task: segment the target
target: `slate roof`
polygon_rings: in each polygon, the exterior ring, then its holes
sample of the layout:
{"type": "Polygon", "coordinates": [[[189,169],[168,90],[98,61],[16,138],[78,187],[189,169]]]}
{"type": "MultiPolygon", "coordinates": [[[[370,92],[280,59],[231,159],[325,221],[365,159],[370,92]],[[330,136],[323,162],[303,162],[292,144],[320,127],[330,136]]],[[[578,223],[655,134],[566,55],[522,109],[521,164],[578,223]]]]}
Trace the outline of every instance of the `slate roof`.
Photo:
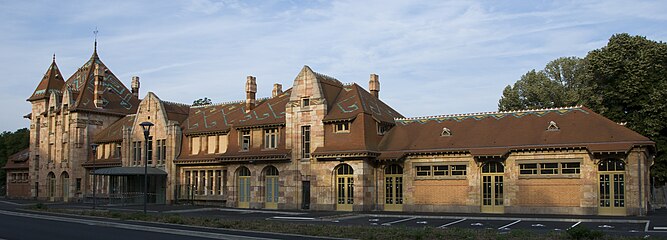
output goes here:
{"type": "Polygon", "coordinates": [[[514,150],[561,148],[585,148],[592,152],[627,152],[634,146],[654,146],[651,140],[584,107],[560,108],[519,111],[452,115],[402,119],[396,119],[396,126],[391,129],[381,141],[380,146],[382,153],[379,159],[397,159],[411,153],[464,152],[469,153],[474,156],[503,156],[514,150]],[[450,130],[452,136],[441,136],[444,127],[450,130]],[[559,129],[547,130],[551,121],[555,122],[559,129]]]}
{"type": "Polygon", "coordinates": [[[29,167],[28,163],[29,155],[29,148],[27,148],[9,156],[5,165],[2,169],[28,169],[29,167]]]}
{"type": "Polygon", "coordinates": [[[253,110],[248,113],[241,116],[234,127],[262,126],[273,125],[283,125],[286,123],[285,118],[285,113],[286,105],[289,101],[291,92],[290,88],[278,96],[261,101],[253,110]]]}
{"type": "Polygon", "coordinates": [[[335,100],[326,99],[331,102],[331,106],[327,115],[324,119],[325,122],[330,121],[353,119],[360,113],[365,113],[370,115],[379,122],[393,123],[395,118],[403,118],[403,116],[392,108],[379,99],[373,96],[367,91],[357,84],[356,83],[349,85],[342,85],[335,100]]]}
{"type": "Polygon", "coordinates": [[[53,92],[61,94],[65,83],[62,74],[61,74],[55,61],[55,54],[53,60],[53,61],[47,70],[42,79],[31,96],[26,101],[32,101],[44,99],[48,98],[51,92],[53,92]]]}
{"type": "Polygon", "coordinates": [[[132,115],[128,115],[120,119],[113,123],[109,126],[105,128],[94,136],[93,141],[96,143],[119,142],[123,140],[123,128],[132,128],[135,121],[136,115],[132,115]]]}
{"type": "Polygon", "coordinates": [[[126,87],[106,66],[99,58],[96,51],[95,51],[89,60],[75,72],[72,76],[68,78],[62,91],[70,90],[75,103],[70,107],[70,111],[75,111],[79,110],[113,114],[120,115],[124,115],[136,113],[139,102],[138,98],[133,95],[126,87]],[[99,64],[102,68],[107,70],[104,79],[104,83],[107,88],[103,95],[105,103],[103,108],[97,108],[94,103],[94,72],[95,64],[99,64]]]}
{"type": "MultiPolygon", "coordinates": [[[[244,119],[245,114],[245,101],[236,101],[238,102],[233,102],[200,106],[194,106],[190,108],[188,117],[181,126],[183,133],[187,135],[193,134],[213,132],[228,132],[234,125],[239,123],[239,120],[244,119]]],[[[264,100],[258,99],[256,104],[262,104],[264,100]]]]}

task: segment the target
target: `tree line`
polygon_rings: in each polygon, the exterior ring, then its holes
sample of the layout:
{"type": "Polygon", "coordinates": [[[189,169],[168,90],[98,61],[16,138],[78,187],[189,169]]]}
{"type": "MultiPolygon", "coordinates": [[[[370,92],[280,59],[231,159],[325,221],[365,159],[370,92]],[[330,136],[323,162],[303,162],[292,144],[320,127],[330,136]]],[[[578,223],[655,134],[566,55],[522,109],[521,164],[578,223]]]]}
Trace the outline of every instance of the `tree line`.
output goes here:
{"type": "Polygon", "coordinates": [[[654,41],[642,36],[634,36],[624,33],[613,35],[604,47],[590,51],[584,58],[574,57],[561,57],[550,62],[541,70],[532,70],[521,76],[518,81],[504,89],[498,105],[500,111],[540,108],[562,107],[583,105],[618,123],[625,123],[627,127],[655,141],[657,150],[655,161],[651,169],[652,175],[662,182],[667,181],[667,43],[654,41]]]}

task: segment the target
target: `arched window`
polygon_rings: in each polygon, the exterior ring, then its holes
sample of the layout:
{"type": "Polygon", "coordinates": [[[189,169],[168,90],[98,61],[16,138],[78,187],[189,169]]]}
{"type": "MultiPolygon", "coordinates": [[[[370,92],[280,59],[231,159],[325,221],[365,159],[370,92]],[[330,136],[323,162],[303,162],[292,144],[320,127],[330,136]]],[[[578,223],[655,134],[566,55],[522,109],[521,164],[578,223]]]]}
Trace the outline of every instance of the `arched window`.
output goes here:
{"type": "Polygon", "coordinates": [[[69,174],[65,171],[61,173],[62,194],[63,201],[68,201],[69,197],[69,174]]]}
{"type": "Polygon", "coordinates": [[[353,173],[353,169],[350,165],[346,164],[342,164],[338,166],[337,170],[337,174],[340,175],[352,175],[353,173]]]}
{"type": "Polygon", "coordinates": [[[399,165],[397,164],[393,164],[385,168],[385,174],[403,174],[403,168],[399,165]]]}
{"type": "MultiPolygon", "coordinates": [[[[55,197],[56,187],[56,177],[54,173],[53,172],[49,172],[47,175],[47,187],[48,197],[53,198],[55,197]]],[[[52,198],[51,200],[53,200],[52,198]]]]}
{"type": "Polygon", "coordinates": [[[336,169],[336,178],[337,200],[337,209],[340,210],[351,211],[354,203],[354,182],[353,169],[350,165],[346,164],[340,164],[336,169]]]}
{"type": "Polygon", "coordinates": [[[246,167],[243,166],[239,168],[237,172],[238,176],[238,207],[243,208],[249,208],[250,198],[250,189],[251,191],[250,182],[250,178],[251,174],[250,170],[246,167]]]}
{"type": "Polygon", "coordinates": [[[485,164],[484,164],[482,168],[482,173],[503,173],[504,171],[504,167],[501,163],[497,162],[490,162],[485,164]]]}
{"type": "Polygon", "coordinates": [[[279,172],[277,168],[273,166],[267,166],[264,171],[265,175],[265,207],[273,209],[277,208],[277,204],[279,199],[279,172]]]}

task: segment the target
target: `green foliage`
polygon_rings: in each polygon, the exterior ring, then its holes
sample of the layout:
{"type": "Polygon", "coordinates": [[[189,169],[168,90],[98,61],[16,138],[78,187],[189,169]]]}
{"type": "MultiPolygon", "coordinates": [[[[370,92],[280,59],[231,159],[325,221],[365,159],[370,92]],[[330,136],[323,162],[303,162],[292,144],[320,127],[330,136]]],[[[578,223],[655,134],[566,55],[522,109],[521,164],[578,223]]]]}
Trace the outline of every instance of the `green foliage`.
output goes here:
{"type": "Polygon", "coordinates": [[[499,102],[499,110],[515,110],[531,108],[556,107],[584,105],[614,121],[627,123],[627,127],[655,141],[657,150],[655,162],[651,170],[653,175],[660,181],[667,181],[667,90],[667,44],[650,40],[640,36],[633,36],[625,33],[613,35],[606,46],[589,52],[583,60],[575,57],[557,59],[547,64],[543,71],[532,70],[525,74],[512,86],[506,86],[499,102]]]}
{"type": "Polygon", "coordinates": [[[212,100],[206,97],[198,99],[193,102],[192,106],[196,106],[207,105],[212,103],[212,100]]]}
{"type": "Polygon", "coordinates": [[[604,237],[604,233],[601,231],[595,230],[591,230],[587,228],[580,226],[576,226],[576,227],[568,229],[567,231],[567,235],[572,239],[579,240],[588,239],[592,240],[597,239],[601,239],[604,237]]]}
{"type": "Polygon", "coordinates": [[[502,111],[538,108],[545,108],[571,106],[581,104],[582,100],[581,93],[583,90],[580,86],[582,85],[581,72],[584,67],[584,63],[582,59],[574,57],[566,57],[557,59],[548,63],[543,70],[537,71],[533,69],[525,74],[512,86],[508,86],[503,90],[503,95],[499,101],[499,110],[502,111]]]}
{"type": "Polygon", "coordinates": [[[22,150],[29,146],[29,131],[27,128],[23,128],[17,130],[14,132],[5,131],[0,134],[0,189],[5,189],[4,187],[6,183],[6,173],[4,169],[1,168],[5,166],[9,156],[22,150]]]}

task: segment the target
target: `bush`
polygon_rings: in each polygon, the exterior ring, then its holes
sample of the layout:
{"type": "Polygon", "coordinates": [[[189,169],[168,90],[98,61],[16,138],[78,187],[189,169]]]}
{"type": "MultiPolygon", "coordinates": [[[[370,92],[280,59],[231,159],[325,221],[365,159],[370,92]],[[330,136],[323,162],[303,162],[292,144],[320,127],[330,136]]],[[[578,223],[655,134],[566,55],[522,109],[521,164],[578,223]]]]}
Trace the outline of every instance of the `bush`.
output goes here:
{"type": "Polygon", "coordinates": [[[568,236],[572,239],[578,240],[587,239],[593,240],[594,239],[601,239],[604,235],[605,234],[601,231],[595,230],[591,230],[587,228],[580,226],[576,226],[576,227],[568,229],[567,232],[568,236]]]}

